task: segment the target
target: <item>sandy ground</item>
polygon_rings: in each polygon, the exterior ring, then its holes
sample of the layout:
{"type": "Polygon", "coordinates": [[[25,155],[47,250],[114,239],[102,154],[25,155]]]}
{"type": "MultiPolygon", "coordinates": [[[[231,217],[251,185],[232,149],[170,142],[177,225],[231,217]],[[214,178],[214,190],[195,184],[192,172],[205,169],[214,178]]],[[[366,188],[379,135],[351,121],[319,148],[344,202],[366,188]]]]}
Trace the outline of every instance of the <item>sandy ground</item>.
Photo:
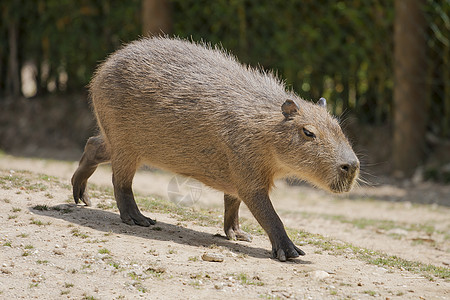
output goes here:
{"type": "MultiPolygon", "coordinates": [[[[271,299],[369,299],[376,296],[385,299],[450,299],[450,187],[424,183],[414,185],[406,184],[402,187],[387,185],[358,188],[348,195],[336,196],[305,186],[290,186],[281,180],[271,196],[273,203],[296,243],[308,254],[304,257],[283,263],[269,258],[270,243],[266,235],[260,233],[254,219],[245,207],[241,207],[241,215],[245,220],[245,227],[253,233],[253,243],[225,240],[222,230],[222,194],[202,186],[196,187],[194,207],[181,209],[174,205],[151,211],[142,206],[144,213],[157,220],[157,225],[147,228],[126,225],[121,222],[111,194],[111,174],[109,166],[103,166],[90,178],[93,207],[75,206],[71,199],[70,178],[78,163],[23,158],[1,155],[0,161],[0,298],[75,299],[176,299],[222,299],[226,298],[271,299]],[[224,262],[208,262],[201,259],[204,252],[223,255],[224,262]]],[[[168,191],[173,175],[158,171],[138,171],[133,187],[142,200],[157,198],[162,207],[168,203],[168,191]]]]}

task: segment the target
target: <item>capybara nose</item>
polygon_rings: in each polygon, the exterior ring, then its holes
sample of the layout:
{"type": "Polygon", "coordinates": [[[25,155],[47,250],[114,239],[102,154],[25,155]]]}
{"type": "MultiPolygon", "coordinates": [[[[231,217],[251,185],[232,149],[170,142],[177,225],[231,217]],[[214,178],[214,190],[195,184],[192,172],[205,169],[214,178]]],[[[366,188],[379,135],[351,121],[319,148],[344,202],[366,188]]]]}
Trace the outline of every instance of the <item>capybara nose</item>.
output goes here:
{"type": "Polygon", "coordinates": [[[355,174],[359,169],[359,161],[357,160],[353,160],[351,161],[340,165],[340,170],[345,174],[355,174]]]}

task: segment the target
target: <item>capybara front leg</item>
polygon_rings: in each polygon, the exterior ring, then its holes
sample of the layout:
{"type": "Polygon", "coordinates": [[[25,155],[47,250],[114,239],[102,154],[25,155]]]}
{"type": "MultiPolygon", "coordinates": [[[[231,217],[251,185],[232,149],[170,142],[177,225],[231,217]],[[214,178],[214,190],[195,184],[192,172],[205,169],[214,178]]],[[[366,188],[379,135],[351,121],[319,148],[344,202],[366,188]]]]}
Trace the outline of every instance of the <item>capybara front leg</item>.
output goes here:
{"type": "Polygon", "coordinates": [[[252,240],[251,235],[243,231],[240,227],[239,222],[239,218],[238,214],[239,212],[239,208],[241,201],[236,197],[226,194],[224,196],[224,204],[225,208],[224,219],[224,230],[226,235],[228,239],[233,240],[239,240],[251,242],[252,240]]]}
{"type": "Polygon", "coordinates": [[[148,227],[157,223],[153,220],[146,217],[142,214],[136,204],[132,190],[132,182],[136,169],[136,165],[127,161],[115,158],[112,162],[114,192],[116,201],[120,212],[120,216],[123,222],[129,225],[138,225],[148,227]]]}
{"type": "Polygon", "coordinates": [[[72,177],[71,182],[73,186],[73,197],[76,203],[78,204],[80,200],[90,207],[91,203],[87,191],[86,187],[88,178],[92,175],[97,168],[99,164],[108,162],[111,158],[105,142],[102,136],[96,136],[88,139],[88,140],[85,146],[84,152],[80,160],[79,165],[72,177]]]}
{"type": "Polygon", "coordinates": [[[285,261],[290,258],[294,258],[305,254],[302,250],[295,246],[288,236],[284,228],[284,225],[275,211],[268,195],[268,191],[262,190],[261,191],[249,192],[243,192],[241,197],[259,223],[261,225],[268,235],[272,245],[272,254],[273,258],[276,258],[281,261],[285,261]]]}

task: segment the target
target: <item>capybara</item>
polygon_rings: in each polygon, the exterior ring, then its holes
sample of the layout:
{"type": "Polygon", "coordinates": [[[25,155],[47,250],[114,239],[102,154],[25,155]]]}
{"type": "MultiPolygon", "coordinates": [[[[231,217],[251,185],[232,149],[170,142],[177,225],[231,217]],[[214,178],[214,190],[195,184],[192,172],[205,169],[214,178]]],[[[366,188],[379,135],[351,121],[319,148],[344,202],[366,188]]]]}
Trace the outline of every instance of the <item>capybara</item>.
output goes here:
{"type": "Polygon", "coordinates": [[[131,225],[149,226],[156,222],[143,215],[138,208],[132,192],[132,181],[138,167],[144,164],[194,178],[213,188],[224,192],[224,229],[228,239],[251,240],[250,236],[239,228],[238,214],[240,203],[244,202],[270,238],[273,257],[282,261],[305,254],[289,238],[279,217],[272,206],[269,193],[276,178],[293,176],[335,193],[347,192],[352,188],[359,174],[359,162],[337,120],[329,114],[326,108],[326,100],[322,98],[316,103],[303,100],[271,73],[241,64],[230,54],[219,48],[175,38],[153,37],[132,42],[109,56],[98,68],[89,86],[93,109],[100,129],[100,134],[88,140],[78,168],[72,178],[74,200],[90,204],[86,189],[87,180],[101,163],[111,162],[115,197],[122,221],[131,225]]]}

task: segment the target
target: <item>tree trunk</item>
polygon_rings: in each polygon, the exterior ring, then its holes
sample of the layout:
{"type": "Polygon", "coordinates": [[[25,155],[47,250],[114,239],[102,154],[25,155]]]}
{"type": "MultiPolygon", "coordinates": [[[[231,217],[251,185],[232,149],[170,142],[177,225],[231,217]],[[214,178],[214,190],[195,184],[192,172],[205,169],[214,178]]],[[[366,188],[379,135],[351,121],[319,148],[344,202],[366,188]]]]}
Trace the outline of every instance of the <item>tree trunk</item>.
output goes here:
{"type": "Polygon", "coordinates": [[[425,88],[426,60],[425,18],[422,10],[425,4],[425,0],[395,0],[394,43],[394,74],[395,78],[394,95],[393,162],[394,174],[400,177],[411,176],[416,168],[422,161],[424,153],[424,147],[426,124],[426,92],[425,88]]]}
{"type": "Polygon", "coordinates": [[[12,96],[16,98],[20,96],[21,87],[20,72],[20,66],[18,56],[18,48],[19,36],[17,22],[14,21],[9,24],[8,29],[9,56],[8,65],[6,94],[12,96]]]}
{"type": "Polygon", "coordinates": [[[142,0],[142,28],[144,36],[150,36],[164,34],[170,34],[172,31],[172,10],[171,5],[169,0],[142,0]]]}

